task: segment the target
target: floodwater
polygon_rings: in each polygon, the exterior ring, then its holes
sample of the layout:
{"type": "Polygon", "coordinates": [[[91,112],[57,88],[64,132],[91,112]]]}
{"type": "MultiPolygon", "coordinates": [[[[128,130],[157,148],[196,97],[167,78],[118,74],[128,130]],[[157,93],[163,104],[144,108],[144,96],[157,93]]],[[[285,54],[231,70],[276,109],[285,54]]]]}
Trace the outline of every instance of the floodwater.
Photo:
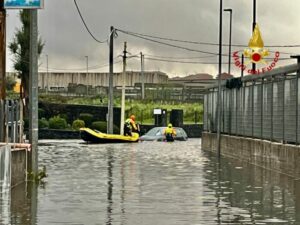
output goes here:
{"type": "Polygon", "coordinates": [[[50,224],[85,225],[156,225],[231,224],[300,224],[300,188],[299,181],[264,169],[248,165],[237,160],[221,159],[220,164],[213,154],[201,151],[201,139],[191,139],[186,142],[165,143],[161,142],[149,142],[129,144],[85,145],[80,141],[41,141],[39,148],[40,166],[46,165],[48,176],[44,183],[37,186],[33,185],[21,185],[11,191],[11,203],[9,204],[0,197],[0,224],[31,224],[46,225],[50,224]]]}

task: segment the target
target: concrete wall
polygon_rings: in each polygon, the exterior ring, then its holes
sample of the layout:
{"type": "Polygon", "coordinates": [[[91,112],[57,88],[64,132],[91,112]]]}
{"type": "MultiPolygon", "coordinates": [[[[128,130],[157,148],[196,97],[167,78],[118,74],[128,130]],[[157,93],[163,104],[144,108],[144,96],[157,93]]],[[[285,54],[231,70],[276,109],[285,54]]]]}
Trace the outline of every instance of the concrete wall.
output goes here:
{"type": "Polygon", "coordinates": [[[24,182],[26,177],[26,150],[24,149],[20,149],[16,150],[12,149],[11,153],[11,187],[13,187],[19,184],[24,182]]]}
{"type": "MultiPolygon", "coordinates": [[[[235,158],[264,168],[273,170],[278,172],[283,173],[296,178],[300,178],[300,147],[293,145],[277,143],[258,139],[254,139],[236,136],[222,135],[221,140],[221,153],[223,156],[235,158]]],[[[216,133],[202,132],[202,149],[205,150],[216,152],[217,148],[217,137],[216,133]]]]}

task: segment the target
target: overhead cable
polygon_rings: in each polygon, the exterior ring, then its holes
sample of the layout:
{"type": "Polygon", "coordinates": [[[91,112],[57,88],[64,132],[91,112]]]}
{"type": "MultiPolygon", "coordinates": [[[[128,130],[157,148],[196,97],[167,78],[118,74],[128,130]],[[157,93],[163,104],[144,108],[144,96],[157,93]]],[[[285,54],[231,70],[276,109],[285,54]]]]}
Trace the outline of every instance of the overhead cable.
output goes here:
{"type": "Polygon", "coordinates": [[[86,29],[91,36],[96,42],[101,43],[107,43],[108,41],[108,39],[101,41],[95,37],[88,27],[83,17],[76,1],[77,0],[74,0],[75,5],[77,9],[78,13],[79,14],[82,21],[86,29]]]}
{"type": "Polygon", "coordinates": [[[201,53],[205,54],[214,55],[218,55],[218,53],[211,52],[199,50],[185,47],[172,44],[156,40],[146,37],[135,34],[128,32],[117,29],[116,30],[128,35],[132,36],[149,41],[163,45],[169,46],[172,47],[189,51],[201,53]]]}
{"type": "MultiPolygon", "coordinates": [[[[206,42],[202,42],[183,40],[171,38],[162,37],[151,35],[138,33],[136,32],[127,31],[119,29],[118,29],[119,31],[127,34],[136,35],[144,37],[152,38],[157,39],[170,41],[177,42],[193,44],[199,45],[218,46],[220,45],[218,43],[206,42]]],[[[265,47],[274,48],[296,48],[300,47],[300,44],[295,44],[293,45],[265,45],[265,47]]],[[[233,44],[230,46],[237,47],[248,47],[248,45],[234,44],[233,44]]],[[[229,46],[229,44],[224,44],[221,46],[229,46]]]]}

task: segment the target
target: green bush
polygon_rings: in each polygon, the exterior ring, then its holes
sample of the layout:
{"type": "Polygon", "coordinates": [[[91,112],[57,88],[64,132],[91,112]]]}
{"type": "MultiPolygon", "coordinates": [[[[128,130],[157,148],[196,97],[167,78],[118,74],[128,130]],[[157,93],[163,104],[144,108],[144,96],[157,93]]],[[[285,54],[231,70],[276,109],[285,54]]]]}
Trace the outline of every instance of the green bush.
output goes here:
{"type": "Polygon", "coordinates": [[[85,122],[85,126],[88,127],[90,127],[92,125],[93,119],[93,115],[88,113],[82,113],[79,115],[79,119],[84,121],[85,122]]]}
{"type": "MultiPolygon", "coordinates": [[[[107,122],[101,121],[96,121],[92,123],[91,128],[92,129],[94,129],[104,133],[107,133],[107,122]]],[[[114,125],[113,128],[114,135],[115,134],[119,134],[120,132],[120,130],[118,126],[114,125]]]]}
{"type": "Polygon", "coordinates": [[[42,118],[45,117],[45,110],[41,108],[38,108],[38,118],[42,118]]]}
{"type": "Polygon", "coordinates": [[[43,128],[48,128],[49,126],[49,121],[48,123],[47,119],[43,118],[41,119],[39,119],[38,122],[38,127],[42,129],[43,128]]]}
{"type": "Polygon", "coordinates": [[[60,117],[61,116],[55,116],[49,119],[49,128],[52,129],[63,129],[67,128],[67,123],[65,119],[60,117]]]}
{"type": "Polygon", "coordinates": [[[79,130],[81,128],[85,127],[85,122],[82,120],[76,119],[78,120],[73,121],[72,126],[73,129],[75,130],[79,130]]]}
{"type": "Polygon", "coordinates": [[[58,116],[61,118],[65,119],[68,123],[69,122],[68,119],[68,118],[67,114],[60,113],[58,116]]]}

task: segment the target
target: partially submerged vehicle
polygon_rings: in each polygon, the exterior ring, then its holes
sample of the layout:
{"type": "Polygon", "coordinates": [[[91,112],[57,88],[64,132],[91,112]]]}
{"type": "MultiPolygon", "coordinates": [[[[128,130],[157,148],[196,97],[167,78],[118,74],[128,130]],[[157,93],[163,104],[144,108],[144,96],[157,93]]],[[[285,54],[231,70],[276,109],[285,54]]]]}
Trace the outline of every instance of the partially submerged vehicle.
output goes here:
{"type": "Polygon", "coordinates": [[[85,141],[89,143],[121,143],[138,142],[139,140],[139,134],[137,133],[132,133],[132,136],[128,136],[113,134],[109,134],[103,133],[99,131],[90,129],[91,128],[81,128],[80,131],[81,138],[85,141]]]}
{"type": "MultiPolygon", "coordinates": [[[[166,127],[165,127],[155,127],[151,129],[147,132],[147,133],[139,138],[140,141],[165,141],[164,129],[165,131],[166,127]]],[[[174,140],[177,141],[186,141],[188,138],[186,133],[183,128],[178,127],[174,127],[174,128],[176,132],[176,136],[174,136],[174,140]]]]}

